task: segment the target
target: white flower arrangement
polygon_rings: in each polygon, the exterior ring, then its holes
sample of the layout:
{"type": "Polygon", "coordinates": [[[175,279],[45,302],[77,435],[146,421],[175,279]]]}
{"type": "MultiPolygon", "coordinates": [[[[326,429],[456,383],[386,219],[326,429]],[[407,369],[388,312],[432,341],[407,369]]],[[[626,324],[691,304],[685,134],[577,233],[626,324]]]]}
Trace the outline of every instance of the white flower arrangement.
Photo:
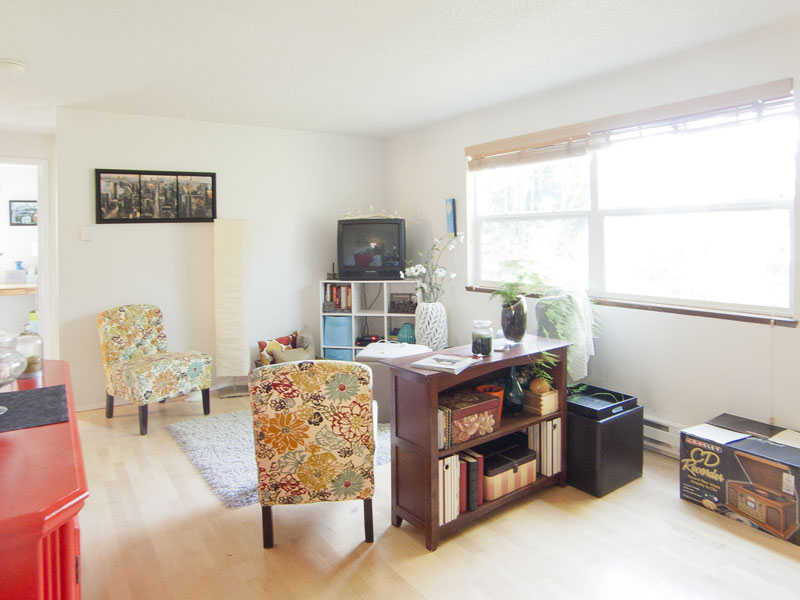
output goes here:
{"type": "Polygon", "coordinates": [[[433,245],[425,254],[419,253],[422,258],[421,262],[407,267],[404,272],[400,273],[401,278],[415,280],[417,293],[421,302],[437,302],[443,293],[443,283],[446,278],[455,279],[456,273],[448,273],[447,269],[439,264],[442,255],[445,250],[452,250],[456,243],[463,242],[464,233],[453,236],[449,234],[435,239],[433,245]]]}

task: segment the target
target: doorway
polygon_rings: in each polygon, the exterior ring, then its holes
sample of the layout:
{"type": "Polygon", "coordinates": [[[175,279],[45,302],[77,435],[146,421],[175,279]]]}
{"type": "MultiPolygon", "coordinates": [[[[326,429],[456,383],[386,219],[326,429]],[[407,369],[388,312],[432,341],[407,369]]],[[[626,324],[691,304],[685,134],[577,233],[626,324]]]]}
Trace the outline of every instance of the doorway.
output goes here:
{"type": "Polygon", "coordinates": [[[47,284],[52,280],[53,264],[47,259],[50,246],[48,239],[49,223],[48,165],[46,160],[10,158],[0,157],[0,328],[13,335],[20,333],[25,324],[29,324],[44,338],[45,358],[57,358],[57,343],[52,334],[57,328],[53,318],[51,287],[47,284]]]}

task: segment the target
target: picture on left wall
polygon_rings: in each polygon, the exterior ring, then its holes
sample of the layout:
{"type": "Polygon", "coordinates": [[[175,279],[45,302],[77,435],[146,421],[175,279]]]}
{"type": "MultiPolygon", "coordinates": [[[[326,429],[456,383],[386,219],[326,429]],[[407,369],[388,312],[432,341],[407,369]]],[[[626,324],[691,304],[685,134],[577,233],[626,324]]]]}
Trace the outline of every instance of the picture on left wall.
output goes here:
{"type": "Polygon", "coordinates": [[[104,169],[96,169],[96,223],[212,222],[216,217],[216,174],[204,172],[148,171],[104,169]]]}
{"type": "Polygon", "coordinates": [[[12,226],[33,226],[37,225],[38,217],[38,205],[37,201],[9,200],[9,224],[12,226]]]}

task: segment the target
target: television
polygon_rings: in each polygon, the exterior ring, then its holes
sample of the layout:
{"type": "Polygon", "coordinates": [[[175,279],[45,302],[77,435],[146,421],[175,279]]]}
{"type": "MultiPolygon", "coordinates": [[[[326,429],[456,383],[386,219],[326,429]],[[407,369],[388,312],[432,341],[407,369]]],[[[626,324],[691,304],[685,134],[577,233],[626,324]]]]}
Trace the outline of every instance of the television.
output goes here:
{"type": "Polygon", "coordinates": [[[400,275],[405,267],[405,219],[358,218],[338,220],[337,251],[340,278],[344,280],[386,280],[401,279],[400,275]]]}

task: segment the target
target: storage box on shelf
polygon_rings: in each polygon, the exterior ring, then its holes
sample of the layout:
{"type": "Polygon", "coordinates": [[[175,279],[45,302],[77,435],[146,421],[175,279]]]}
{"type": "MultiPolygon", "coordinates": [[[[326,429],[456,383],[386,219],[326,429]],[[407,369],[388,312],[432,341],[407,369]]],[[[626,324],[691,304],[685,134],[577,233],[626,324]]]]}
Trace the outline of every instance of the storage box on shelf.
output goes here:
{"type": "MultiPolygon", "coordinates": [[[[449,511],[450,521],[439,516],[448,503],[439,501],[442,488],[454,483],[440,475],[440,460],[467,452],[482,456],[475,447],[517,432],[529,433],[529,427],[559,419],[562,424],[566,423],[566,341],[528,337],[521,344],[503,353],[495,353],[457,374],[416,369],[410,366],[420,355],[385,361],[392,369],[392,524],[399,527],[404,519],[424,531],[426,546],[431,551],[438,546],[440,538],[517,499],[554,484],[566,485],[566,435],[563,431],[551,451],[558,456],[553,462],[560,469],[549,476],[530,477],[532,481],[491,501],[486,499],[474,509],[462,513],[449,511]],[[524,412],[514,416],[501,416],[499,426],[492,432],[439,450],[439,401],[441,393],[465,387],[474,387],[494,381],[506,375],[510,367],[526,365],[543,352],[550,352],[557,356],[557,364],[553,369],[554,385],[558,390],[558,410],[548,415],[536,415],[524,412]]],[[[471,346],[462,346],[436,352],[458,355],[471,355],[471,346]]]]}
{"type": "Polygon", "coordinates": [[[368,334],[383,339],[396,339],[396,332],[405,323],[414,323],[414,312],[406,312],[409,308],[408,295],[413,295],[415,282],[402,280],[360,281],[324,280],[320,282],[321,331],[321,353],[325,358],[343,360],[353,360],[363,346],[359,342],[359,338],[368,334]]]}
{"type": "Polygon", "coordinates": [[[499,427],[501,419],[501,401],[499,397],[467,388],[439,395],[439,411],[442,422],[440,429],[442,439],[439,448],[447,448],[493,432],[499,427]]]}

